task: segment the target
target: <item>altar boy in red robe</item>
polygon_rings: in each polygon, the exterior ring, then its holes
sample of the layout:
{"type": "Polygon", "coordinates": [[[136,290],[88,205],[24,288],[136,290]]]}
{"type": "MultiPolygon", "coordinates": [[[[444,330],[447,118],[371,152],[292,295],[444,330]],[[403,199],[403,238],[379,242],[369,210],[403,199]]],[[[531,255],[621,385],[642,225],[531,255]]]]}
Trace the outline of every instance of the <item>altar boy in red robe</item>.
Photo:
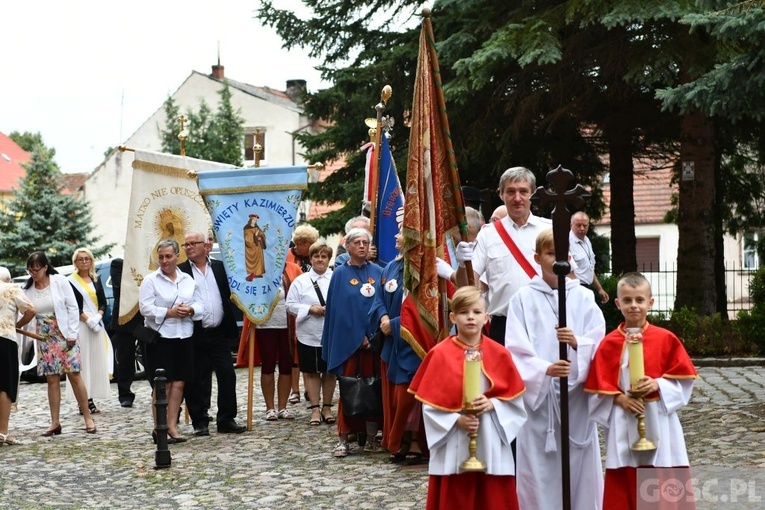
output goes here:
{"type": "MultiPolygon", "coordinates": [[[[613,509],[633,510],[640,507],[637,499],[646,492],[638,489],[638,482],[647,483],[654,487],[669,479],[689,481],[691,477],[684,437],[677,411],[688,404],[697,373],[681,342],[671,331],[647,323],[646,317],[653,303],[650,284],[641,273],[626,273],[618,282],[616,305],[624,316],[624,322],[602,340],[591,364],[584,390],[598,395],[591,408],[593,419],[606,427],[606,468],[603,505],[604,510],[613,509]],[[629,395],[630,383],[629,362],[625,339],[625,328],[638,327],[642,330],[645,374],[635,389],[648,392],[642,401],[629,395]],[[630,446],[639,438],[635,414],[645,413],[646,438],[657,446],[655,450],[633,451],[630,446]]],[[[653,503],[652,508],[689,510],[695,506],[689,498],[672,498],[653,503]]]]}
{"type": "Polygon", "coordinates": [[[428,444],[430,451],[427,509],[518,509],[515,481],[515,464],[510,445],[527,418],[521,396],[524,391],[524,385],[507,349],[482,334],[482,329],[488,318],[485,301],[480,291],[468,285],[457,290],[452,297],[450,319],[456,326],[458,333],[444,340],[428,352],[408,389],[423,405],[423,414],[428,444]],[[483,356],[481,376],[483,393],[473,401],[473,405],[479,412],[477,416],[461,414],[463,404],[464,350],[480,348],[483,356]],[[460,464],[469,457],[468,433],[477,433],[477,458],[487,466],[487,472],[460,472],[460,464]]]}

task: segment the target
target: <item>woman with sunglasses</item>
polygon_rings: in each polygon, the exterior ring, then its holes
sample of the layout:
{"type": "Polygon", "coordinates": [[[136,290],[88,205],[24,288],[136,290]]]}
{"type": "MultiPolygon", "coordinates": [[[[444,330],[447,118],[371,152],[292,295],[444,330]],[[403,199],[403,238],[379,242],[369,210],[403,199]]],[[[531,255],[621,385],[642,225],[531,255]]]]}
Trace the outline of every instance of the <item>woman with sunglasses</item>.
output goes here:
{"type": "MultiPolygon", "coordinates": [[[[91,251],[86,248],[77,248],[71,258],[76,271],[68,277],[71,284],[82,297],[82,309],[80,313],[79,343],[82,363],[81,372],[89,396],[88,405],[91,414],[97,414],[101,412],[94,402],[94,398],[109,398],[111,394],[109,373],[113,371],[113,366],[109,362],[113,355],[110,346],[110,340],[105,330],[102,318],[107,306],[104,288],[96,273],[94,258],[91,251]]],[[[73,395],[71,385],[67,385],[67,397],[71,399],[73,395]]]]}
{"type": "Polygon", "coordinates": [[[24,291],[36,310],[36,332],[44,338],[37,341],[38,362],[37,374],[46,377],[51,420],[50,426],[42,435],[47,437],[61,434],[60,411],[61,396],[60,387],[61,375],[66,374],[80,408],[83,412],[86,433],[93,434],[98,431],[89,410],[87,391],[80,373],[81,367],[81,355],[78,340],[80,316],[78,303],[73,289],[68,280],[54,269],[43,252],[38,251],[31,254],[27,260],[27,271],[30,277],[24,285],[24,291]]]}

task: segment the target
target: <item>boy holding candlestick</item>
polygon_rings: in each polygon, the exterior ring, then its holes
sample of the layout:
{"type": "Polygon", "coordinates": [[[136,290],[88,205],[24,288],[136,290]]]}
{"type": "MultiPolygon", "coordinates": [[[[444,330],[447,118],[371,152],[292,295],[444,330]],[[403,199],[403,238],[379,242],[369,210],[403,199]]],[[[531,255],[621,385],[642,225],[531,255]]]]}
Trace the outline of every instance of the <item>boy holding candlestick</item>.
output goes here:
{"type": "MultiPolygon", "coordinates": [[[[696,371],[680,340],[671,332],[648,323],[646,317],[653,303],[650,283],[641,273],[626,273],[618,282],[616,304],[626,320],[603,339],[592,362],[585,390],[599,395],[592,408],[593,419],[606,427],[606,470],[603,508],[636,509],[642,492],[638,490],[638,473],[641,480],[650,480],[654,485],[668,478],[690,481],[690,471],[683,433],[677,411],[689,403],[694,381],[697,376],[696,371]],[[643,359],[629,359],[630,350],[626,347],[627,328],[641,328],[643,359]],[[639,438],[635,414],[645,414],[645,436],[657,446],[654,450],[635,451],[630,448],[639,438]],[[630,392],[646,392],[644,399],[632,397],[630,392]],[[644,375],[635,373],[642,360],[644,375]],[[631,384],[631,378],[635,378],[638,384],[631,384]]],[[[681,501],[661,501],[660,508],[692,508],[694,503],[686,498],[677,498],[681,501]]],[[[633,357],[639,354],[639,349],[633,349],[633,357]]]]}
{"type": "Polygon", "coordinates": [[[428,352],[408,389],[423,405],[423,414],[430,455],[427,509],[473,509],[498,508],[517,510],[518,506],[515,488],[515,470],[511,444],[527,418],[521,397],[524,390],[523,383],[507,350],[481,333],[488,318],[485,301],[480,291],[473,286],[457,289],[451,301],[450,320],[456,325],[458,333],[444,340],[428,352]],[[486,465],[486,472],[460,472],[460,464],[469,457],[469,433],[477,433],[477,458],[486,465]],[[478,349],[482,352],[480,371],[465,370],[466,360],[466,351],[472,352],[478,349]],[[479,394],[471,403],[477,414],[462,414],[465,403],[465,390],[479,394]]]}
{"type": "Polygon", "coordinates": [[[605,320],[590,291],[580,285],[577,279],[566,278],[566,327],[559,327],[558,298],[559,277],[552,271],[556,257],[552,230],[545,230],[536,237],[534,260],[541,267],[542,275],[535,277],[512,297],[508,306],[505,342],[526,385],[524,401],[529,417],[517,440],[517,490],[520,508],[549,509],[562,508],[561,440],[569,440],[570,454],[571,508],[575,510],[599,510],[603,489],[603,479],[596,423],[589,417],[589,401],[592,397],[584,393],[583,386],[598,343],[605,335],[605,320]],[[569,438],[561,438],[560,401],[560,377],[568,377],[569,425],[569,438]],[[568,360],[560,360],[560,343],[568,344],[568,360]]]}

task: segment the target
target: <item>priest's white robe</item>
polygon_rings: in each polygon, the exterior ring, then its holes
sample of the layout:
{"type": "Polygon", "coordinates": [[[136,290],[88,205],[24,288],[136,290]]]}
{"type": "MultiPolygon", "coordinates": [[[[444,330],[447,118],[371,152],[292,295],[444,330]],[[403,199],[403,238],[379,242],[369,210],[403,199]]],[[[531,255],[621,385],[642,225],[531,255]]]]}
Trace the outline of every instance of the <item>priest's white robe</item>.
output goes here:
{"type": "MultiPolygon", "coordinates": [[[[558,292],[537,275],[527,287],[522,288],[511,298],[508,308],[505,342],[526,386],[526,391],[523,396],[529,418],[517,438],[517,473],[516,478],[519,506],[523,509],[549,509],[562,507],[561,454],[559,379],[545,374],[549,366],[559,359],[559,344],[556,333],[558,322],[558,292]]],[[[589,417],[589,402],[594,396],[584,393],[583,385],[587,377],[589,365],[599,342],[605,336],[605,319],[595,302],[593,293],[579,284],[578,280],[566,279],[566,326],[574,331],[577,341],[577,349],[568,348],[571,371],[568,381],[569,402],[570,465],[571,501],[573,510],[598,510],[602,507],[603,479],[596,423],[589,417]]]]}

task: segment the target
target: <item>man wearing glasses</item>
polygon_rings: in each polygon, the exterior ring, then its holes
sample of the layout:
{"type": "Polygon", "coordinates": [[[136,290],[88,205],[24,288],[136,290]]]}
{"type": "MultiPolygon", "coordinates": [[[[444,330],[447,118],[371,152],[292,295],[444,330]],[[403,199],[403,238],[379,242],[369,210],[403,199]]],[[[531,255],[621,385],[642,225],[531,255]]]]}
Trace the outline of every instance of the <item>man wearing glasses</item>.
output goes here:
{"type": "Polygon", "coordinates": [[[207,257],[213,245],[202,232],[191,232],[186,235],[183,246],[188,260],[178,265],[179,269],[193,277],[201,290],[205,311],[200,320],[195,320],[192,340],[194,344],[194,379],[187,386],[184,394],[196,436],[209,436],[209,417],[206,412],[209,405],[206,396],[205,385],[214,370],[218,384],[218,398],[217,429],[219,433],[242,433],[247,429],[235,421],[237,410],[235,385],[236,377],[229,347],[231,338],[239,336],[225,270],[222,262],[207,257]]]}

